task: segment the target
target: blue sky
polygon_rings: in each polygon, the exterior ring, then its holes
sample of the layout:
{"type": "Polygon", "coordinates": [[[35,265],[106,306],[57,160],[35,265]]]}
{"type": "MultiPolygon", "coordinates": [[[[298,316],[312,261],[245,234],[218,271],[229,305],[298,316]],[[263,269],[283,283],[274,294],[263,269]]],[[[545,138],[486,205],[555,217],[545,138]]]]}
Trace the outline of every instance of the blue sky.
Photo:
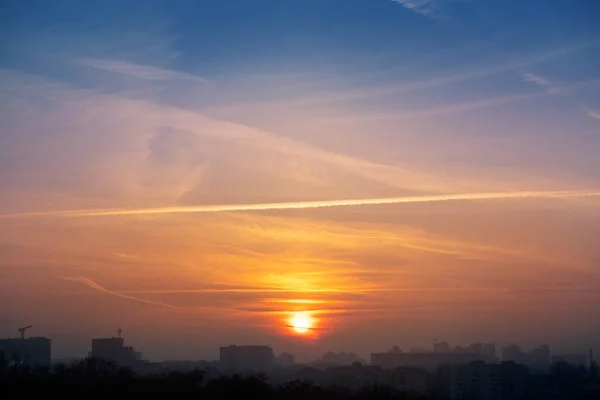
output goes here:
{"type": "MultiPolygon", "coordinates": [[[[473,200],[472,194],[547,191],[599,192],[600,188],[600,28],[596,21],[600,6],[596,0],[408,0],[68,1],[10,1],[0,5],[0,120],[0,225],[0,304],[12,304],[0,320],[30,319],[56,339],[58,354],[68,354],[72,345],[85,352],[88,338],[108,326],[122,326],[156,358],[185,353],[192,344],[198,357],[210,357],[219,337],[232,343],[247,340],[273,342],[277,349],[317,354],[326,349],[372,351],[374,343],[394,344],[408,322],[414,328],[404,344],[421,345],[422,337],[445,337],[456,342],[488,338],[504,344],[516,339],[532,345],[542,333],[555,345],[570,350],[600,329],[597,314],[600,254],[597,245],[600,229],[598,196],[536,197],[525,200],[473,200]],[[248,285],[257,292],[279,288],[305,295],[322,289],[319,299],[332,306],[317,316],[331,333],[313,343],[299,342],[270,328],[285,310],[268,308],[286,301],[242,292],[248,285]],[[182,215],[144,211],[199,206],[262,205],[283,202],[305,205],[293,211],[268,207],[255,211],[182,215]],[[374,205],[372,200],[391,197],[457,195],[463,200],[374,205]],[[79,211],[81,218],[53,219],[56,211],[121,209],[108,219],[79,211]],[[211,330],[212,336],[201,340],[170,327],[211,330]],[[351,205],[312,209],[313,201],[341,201],[351,205]],[[384,337],[363,330],[366,317],[384,337]],[[209,297],[185,290],[216,289],[209,297]],[[165,336],[178,343],[170,347],[160,344],[165,336]],[[369,207],[352,202],[356,199],[370,199],[369,207]],[[470,326],[470,332],[459,331],[457,323],[470,326]],[[513,324],[499,324],[498,313],[513,324]],[[151,304],[174,306],[156,311],[151,304]],[[99,317],[89,322],[89,309],[99,317]],[[163,322],[157,330],[155,311],[163,322]],[[122,210],[137,210],[133,217],[122,210]]],[[[0,324],[0,332],[14,332],[14,327],[0,324]]]]}
{"type": "Polygon", "coordinates": [[[593,19],[599,7],[594,1],[545,1],[542,7],[537,2],[509,1],[500,2],[459,0],[421,1],[352,0],[328,1],[210,1],[144,2],[142,6],[136,1],[89,3],[74,1],[10,1],[5,3],[3,34],[12,37],[8,47],[15,51],[28,51],[19,45],[35,39],[41,47],[57,37],[77,51],[94,50],[93,42],[102,42],[104,51],[110,51],[109,46],[138,62],[148,61],[215,77],[227,71],[238,71],[241,63],[251,66],[273,63],[275,68],[283,62],[309,64],[335,63],[341,55],[375,59],[376,65],[395,64],[413,56],[445,51],[444,64],[472,62],[475,55],[482,61],[495,56],[540,51],[598,38],[599,29],[593,19]],[[127,54],[127,43],[147,46],[147,54],[137,48],[127,54]],[[160,57],[158,47],[165,47],[162,60],[144,58],[160,57]]]}

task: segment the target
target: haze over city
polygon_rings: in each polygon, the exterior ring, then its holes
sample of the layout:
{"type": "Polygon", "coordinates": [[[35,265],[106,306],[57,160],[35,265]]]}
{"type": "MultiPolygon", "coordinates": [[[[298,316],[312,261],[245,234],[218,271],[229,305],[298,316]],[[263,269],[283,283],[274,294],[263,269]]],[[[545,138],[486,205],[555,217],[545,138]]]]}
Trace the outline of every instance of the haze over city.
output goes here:
{"type": "Polygon", "coordinates": [[[217,360],[219,347],[235,344],[266,345],[306,362],[329,352],[353,352],[367,360],[370,353],[430,346],[436,339],[458,344],[481,343],[514,344],[530,349],[546,343],[559,353],[600,351],[600,147],[600,4],[592,0],[557,1],[395,0],[115,1],[91,2],[65,1],[5,1],[0,12],[0,277],[0,337],[17,337],[18,329],[32,324],[28,334],[52,338],[52,357],[84,357],[90,349],[90,339],[122,335],[150,360],[217,360]]]}

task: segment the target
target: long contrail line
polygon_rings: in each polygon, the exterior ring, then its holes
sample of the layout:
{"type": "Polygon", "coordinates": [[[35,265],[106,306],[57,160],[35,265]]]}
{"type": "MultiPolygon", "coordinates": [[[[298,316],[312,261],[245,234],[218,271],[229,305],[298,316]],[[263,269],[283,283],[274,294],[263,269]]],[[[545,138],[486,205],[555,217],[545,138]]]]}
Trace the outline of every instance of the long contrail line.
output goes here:
{"type": "Polygon", "coordinates": [[[206,213],[248,211],[286,210],[369,205],[379,205],[409,203],[434,202],[466,200],[505,199],[524,198],[566,198],[600,196],[600,191],[523,191],[517,192],[474,193],[443,195],[409,196],[399,197],[316,201],[270,203],[182,206],[154,208],[128,209],[107,209],[39,212],[0,215],[0,219],[7,218],[40,217],[49,216],[64,217],[126,216],[133,215],[165,214],[174,213],[206,213]]]}

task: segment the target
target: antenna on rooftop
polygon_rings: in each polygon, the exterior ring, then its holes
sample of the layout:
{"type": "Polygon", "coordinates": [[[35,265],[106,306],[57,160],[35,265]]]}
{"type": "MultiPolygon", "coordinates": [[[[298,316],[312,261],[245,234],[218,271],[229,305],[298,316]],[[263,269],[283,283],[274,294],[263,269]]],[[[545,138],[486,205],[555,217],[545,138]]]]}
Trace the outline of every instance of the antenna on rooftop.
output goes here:
{"type": "Polygon", "coordinates": [[[121,338],[122,336],[121,337],[122,333],[122,329],[120,328],[117,330],[118,338],[121,338]]]}

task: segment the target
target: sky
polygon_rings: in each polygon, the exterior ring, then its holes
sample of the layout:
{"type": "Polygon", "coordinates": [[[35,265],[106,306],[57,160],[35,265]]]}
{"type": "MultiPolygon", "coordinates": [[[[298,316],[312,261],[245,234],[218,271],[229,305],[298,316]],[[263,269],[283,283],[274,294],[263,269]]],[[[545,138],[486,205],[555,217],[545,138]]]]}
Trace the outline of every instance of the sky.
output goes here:
{"type": "Polygon", "coordinates": [[[92,337],[111,337],[121,328],[126,341],[150,359],[217,359],[219,346],[233,344],[268,344],[278,353],[290,351],[303,362],[329,351],[353,351],[362,356],[393,347],[431,346],[435,338],[462,345],[474,342],[519,343],[526,349],[547,342],[556,353],[600,347],[600,23],[600,3],[594,0],[303,0],[55,1],[4,0],[0,12],[0,337],[17,336],[19,326],[34,325],[27,334],[52,338],[54,357],[84,356],[90,349],[92,337]]]}

